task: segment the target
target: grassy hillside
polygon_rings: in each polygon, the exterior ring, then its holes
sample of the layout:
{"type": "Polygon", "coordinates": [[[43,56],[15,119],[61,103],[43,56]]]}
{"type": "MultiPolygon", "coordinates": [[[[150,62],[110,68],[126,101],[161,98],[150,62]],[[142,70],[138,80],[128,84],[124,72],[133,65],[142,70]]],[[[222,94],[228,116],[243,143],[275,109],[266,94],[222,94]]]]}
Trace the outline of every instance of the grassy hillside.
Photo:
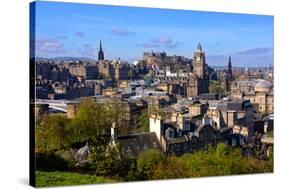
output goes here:
{"type": "Polygon", "coordinates": [[[116,181],[103,177],[99,176],[95,176],[84,174],[75,173],[67,172],[61,172],[55,171],[57,172],[48,172],[36,171],[36,187],[47,187],[54,186],[73,185],[88,184],[107,183],[115,182],[116,181]]]}

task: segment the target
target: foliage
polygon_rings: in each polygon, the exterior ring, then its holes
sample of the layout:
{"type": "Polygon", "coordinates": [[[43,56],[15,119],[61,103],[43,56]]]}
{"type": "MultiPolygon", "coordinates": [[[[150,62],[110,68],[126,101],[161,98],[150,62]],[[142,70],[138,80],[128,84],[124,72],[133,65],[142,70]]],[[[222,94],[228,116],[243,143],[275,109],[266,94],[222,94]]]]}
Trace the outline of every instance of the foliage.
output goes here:
{"type": "Polygon", "coordinates": [[[188,153],[180,157],[168,157],[166,161],[158,162],[154,168],[151,176],[150,177],[154,179],[180,178],[187,177],[217,176],[227,175],[242,174],[261,173],[268,172],[272,172],[273,170],[270,165],[270,162],[256,159],[252,157],[243,157],[240,149],[236,148],[232,148],[227,146],[223,144],[219,144],[216,148],[209,147],[207,151],[198,151],[194,153],[188,153]]]}
{"type": "Polygon", "coordinates": [[[77,114],[74,119],[71,120],[61,115],[46,115],[37,123],[36,130],[36,151],[48,151],[58,149],[62,149],[70,146],[74,143],[79,143],[97,138],[99,136],[109,129],[111,125],[115,118],[119,116],[116,112],[122,112],[117,109],[111,108],[109,109],[103,105],[98,103],[90,99],[81,102],[78,107],[77,114]]]}
{"type": "Polygon", "coordinates": [[[165,156],[158,150],[154,149],[150,149],[141,153],[138,158],[137,163],[137,169],[139,174],[139,178],[142,180],[150,179],[151,178],[151,174],[153,169],[153,166],[158,162],[164,160],[165,156]]]}
{"type": "Polygon", "coordinates": [[[146,107],[143,111],[142,109],[141,115],[138,117],[136,125],[137,129],[136,128],[137,132],[148,132],[149,130],[149,115],[148,110],[146,107]]]}
{"type": "Polygon", "coordinates": [[[73,185],[88,184],[105,183],[109,183],[114,182],[116,181],[108,178],[91,175],[82,174],[69,172],[57,172],[59,171],[53,172],[48,172],[36,171],[36,187],[43,187],[58,186],[73,185]]]}
{"type": "Polygon", "coordinates": [[[68,162],[64,159],[55,153],[53,152],[39,152],[41,153],[36,153],[35,158],[36,158],[35,163],[36,161],[36,170],[53,171],[57,170],[60,171],[64,171],[68,169],[68,162]]]}
{"type": "Polygon", "coordinates": [[[128,72],[128,78],[132,79],[131,80],[136,77],[136,74],[135,73],[131,68],[128,72]]]}
{"type": "MultiPolygon", "coordinates": [[[[72,153],[68,150],[73,146],[76,150],[88,142],[90,149],[89,163],[78,171],[95,175],[97,176],[92,177],[86,174],[81,181],[75,181],[77,175],[68,172],[70,178],[64,178],[60,173],[52,175],[42,172],[38,172],[40,181],[42,186],[88,183],[107,182],[112,182],[102,177],[95,177],[100,176],[119,178],[130,181],[135,180],[160,179],[195,177],[240,174],[261,173],[273,171],[273,148],[268,161],[256,159],[253,157],[243,157],[241,149],[229,147],[223,144],[218,144],[217,147],[209,147],[208,150],[194,152],[185,154],[179,157],[175,156],[166,156],[160,151],[153,149],[149,149],[141,153],[138,158],[131,161],[123,159],[119,145],[109,146],[110,138],[108,132],[110,127],[113,123],[122,124],[126,117],[126,106],[120,103],[116,102],[105,105],[98,103],[92,99],[87,99],[79,104],[78,109],[77,116],[72,120],[60,115],[47,115],[42,117],[38,122],[36,129],[36,162],[37,170],[50,171],[58,170],[63,171],[68,170],[77,171],[74,166],[77,162],[71,162],[72,153]],[[45,183],[42,178],[47,178],[45,183]],[[73,177],[73,180],[69,179],[73,177]]],[[[152,108],[143,110],[142,114],[137,121],[137,132],[147,131],[148,126],[148,116],[150,111],[154,111],[161,115],[161,110],[152,108]]]]}
{"type": "Polygon", "coordinates": [[[212,93],[217,93],[223,95],[227,92],[226,91],[224,80],[223,82],[220,80],[216,81],[212,80],[209,82],[209,92],[212,93]]]}
{"type": "Polygon", "coordinates": [[[92,157],[93,163],[91,169],[92,167],[92,173],[96,175],[109,176],[118,176],[122,174],[122,171],[124,171],[124,160],[121,155],[120,150],[119,152],[118,146],[110,146],[102,153],[100,153],[96,151],[94,151],[92,157]]]}
{"type": "Polygon", "coordinates": [[[88,100],[83,101],[79,104],[77,113],[73,121],[72,131],[73,135],[73,141],[81,141],[90,139],[100,135],[104,129],[108,129],[110,127],[110,123],[108,123],[107,117],[105,109],[102,104],[100,104],[91,99],[86,99],[88,100]]]}
{"type": "Polygon", "coordinates": [[[122,126],[122,125],[126,120],[126,114],[127,106],[122,102],[112,102],[103,106],[106,108],[106,113],[107,111],[108,118],[107,118],[110,125],[111,126],[114,122],[116,125],[117,126],[122,126]]]}
{"type": "Polygon", "coordinates": [[[152,173],[150,177],[153,179],[167,179],[180,178],[184,178],[188,177],[188,171],[183,159],[173,156],[169,157],[167,157],[167,159],[157,162],[152,171],[152,173]]]}
{"type": "Polygon", "coordinates": [[[60,149],[66,146],[70,143],[70,120],[67,118],[63,116],[59,115],[47,115],[43,117],[41,122],[39,122],[36,126],[36,147],[38,151],[44,151],[56,149],[60,149]]]}
{"type": "Polygon", "coordinates": [[[123,173],[126,175],[122,175],[125,179],[127,181],[133,181],[138,180],[137,164],[137,163],[136,159],[131,159],[127,161],[126,161],[124,165],[125,170],[127,170],[127,171],[123,173]]]}

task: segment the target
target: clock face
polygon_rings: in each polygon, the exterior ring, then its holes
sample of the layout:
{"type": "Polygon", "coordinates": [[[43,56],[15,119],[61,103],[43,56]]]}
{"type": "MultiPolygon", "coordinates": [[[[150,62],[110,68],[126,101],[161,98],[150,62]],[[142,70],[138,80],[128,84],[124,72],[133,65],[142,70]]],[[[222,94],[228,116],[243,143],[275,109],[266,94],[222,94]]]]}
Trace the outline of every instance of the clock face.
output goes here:
{"type": "Polygon", "coordinates": [[[200,61],[200,57],[198,55],[196,58],[197,61],[200,61]]]}

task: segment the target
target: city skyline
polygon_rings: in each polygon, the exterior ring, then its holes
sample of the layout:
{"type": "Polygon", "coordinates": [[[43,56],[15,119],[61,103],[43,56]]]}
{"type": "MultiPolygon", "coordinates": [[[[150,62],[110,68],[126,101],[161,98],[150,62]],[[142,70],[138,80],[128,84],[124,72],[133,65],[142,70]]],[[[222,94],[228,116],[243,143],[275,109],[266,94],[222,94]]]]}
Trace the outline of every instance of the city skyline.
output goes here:
{"type": "Polygon", "coordinates": [[[206,54],[207,64],[217,66],[224,66],[227,64],[228,56],[232,55],[233,65],[239,67],[266,66],[273,65],[273,16],[268,16],[222,13],[180,10],[175,10],[148,8],[112,6],[70,3],[46,2],[36,2],[36,30],[35,34],[36,42],[36,56],[49,58],[70,56],[75,57],[85,57],[97,60],[99,44],[99,40],[102,40],[106,60],[119,58],[131,62],[141,58],[143,52],[152,51],[164,51],[170,55],[179,55],[191,58],[198,43],[201,43],[206,54]]]}

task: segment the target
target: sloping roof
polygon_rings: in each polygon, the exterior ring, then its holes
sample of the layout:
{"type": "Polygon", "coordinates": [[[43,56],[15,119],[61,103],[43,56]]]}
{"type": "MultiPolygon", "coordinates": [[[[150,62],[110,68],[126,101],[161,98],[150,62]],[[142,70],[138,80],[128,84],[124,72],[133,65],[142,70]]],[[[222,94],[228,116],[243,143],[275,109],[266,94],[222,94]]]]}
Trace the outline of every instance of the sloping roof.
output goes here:
{"type": "Polygon", "coordinates": [[[255,86],[255,88],[271,88],[273,85],[271,82],[264,80],[260,80],[255,86]]]}
{"type": "Polygon", "coordinates": [[[155,133],[154,132],[151,132],[147,133],[141,133],[132,135],[122,136],[117,137],[116,142],[119,143],[120,146],[123,154],[126,158],[133,158],[137,157],[140,153],[148,149],[159,149],[157,150],[163,151],[163,149],[155,133]]]}
{"type": "Polygon", "coordinates": [[[174,144],[183,143],[191,140],[188,136],[184,134],[182,137],[171,138],[167,139],[165,136],[165,139],[167,144],[174,144]]]}

